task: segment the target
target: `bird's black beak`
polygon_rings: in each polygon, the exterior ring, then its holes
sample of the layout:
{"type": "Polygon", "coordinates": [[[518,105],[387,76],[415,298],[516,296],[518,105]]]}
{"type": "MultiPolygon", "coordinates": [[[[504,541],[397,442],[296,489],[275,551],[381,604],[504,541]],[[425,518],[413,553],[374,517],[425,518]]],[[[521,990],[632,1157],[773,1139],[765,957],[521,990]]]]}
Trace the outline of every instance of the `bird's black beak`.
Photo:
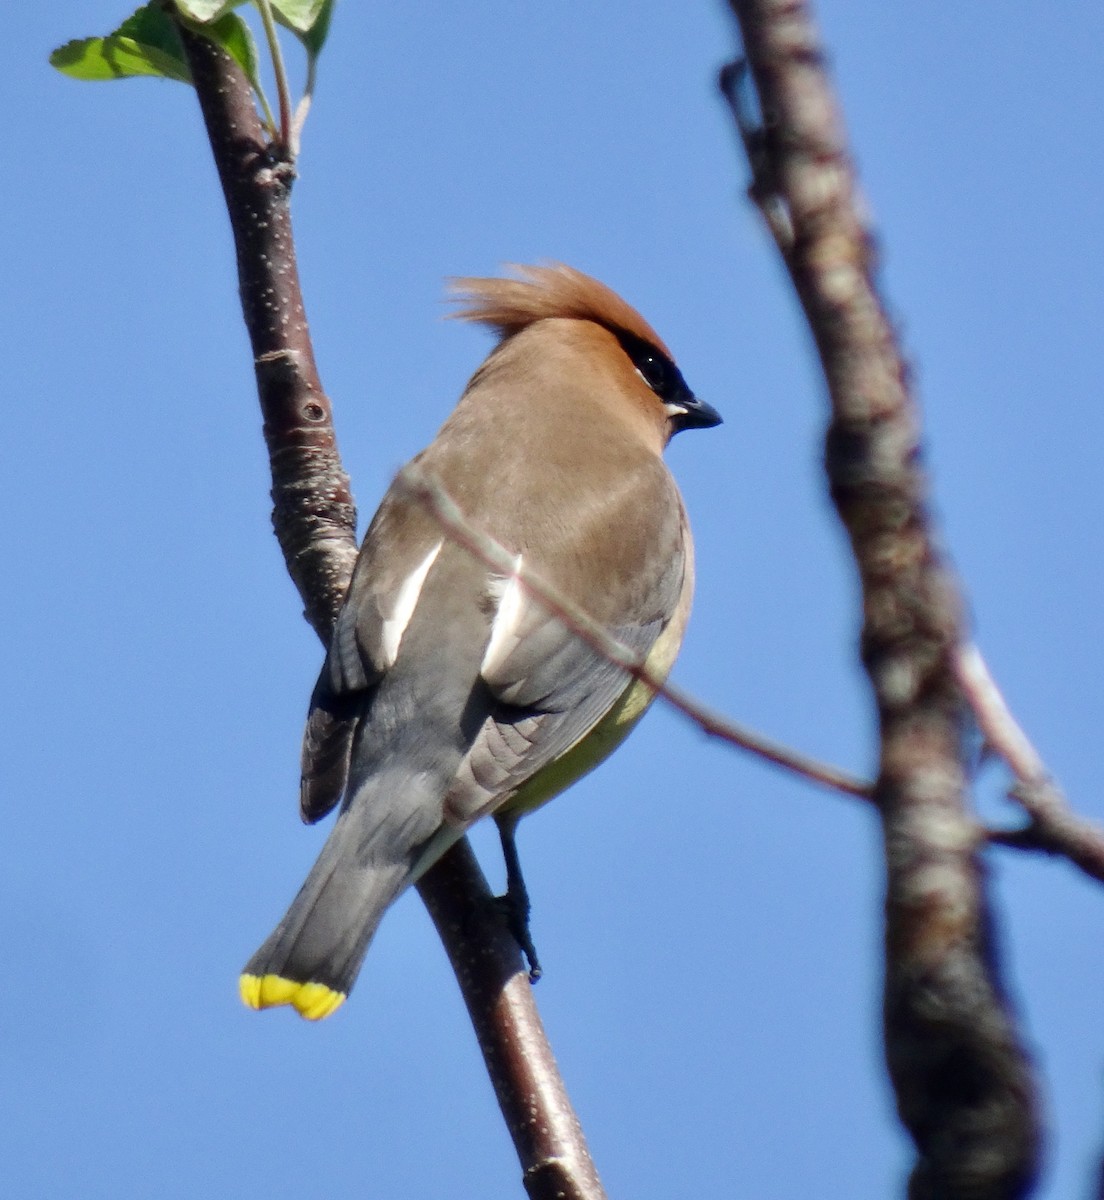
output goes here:
{"type": "Polygon", "coordinates": [[[698,428],[702,429],[714,427],[722,423],[722,417],[712,405],[687,392],[675,401],[665,404],[674,432],[698,428]]]}

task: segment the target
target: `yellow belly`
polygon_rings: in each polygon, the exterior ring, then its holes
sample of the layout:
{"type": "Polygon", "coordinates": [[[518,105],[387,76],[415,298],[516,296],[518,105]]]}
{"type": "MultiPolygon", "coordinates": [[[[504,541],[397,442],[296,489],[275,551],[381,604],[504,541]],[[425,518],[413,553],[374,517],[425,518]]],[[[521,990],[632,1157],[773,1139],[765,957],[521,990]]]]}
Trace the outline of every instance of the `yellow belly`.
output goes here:
{"type": "MultiPolygon", "coordinates": [[[[563,791],[606,759],[628,735],[654,699],[656,693],[646,684],[634,678],[602,719],[570,749],[540,770],[497,810],[520,815],[533,811],[563,791]]],[[[645,664],[650,675],[659,683],[665,680],[676,658],[684,630],[685,621],[672,621],[653,645],[645,664]]]]}

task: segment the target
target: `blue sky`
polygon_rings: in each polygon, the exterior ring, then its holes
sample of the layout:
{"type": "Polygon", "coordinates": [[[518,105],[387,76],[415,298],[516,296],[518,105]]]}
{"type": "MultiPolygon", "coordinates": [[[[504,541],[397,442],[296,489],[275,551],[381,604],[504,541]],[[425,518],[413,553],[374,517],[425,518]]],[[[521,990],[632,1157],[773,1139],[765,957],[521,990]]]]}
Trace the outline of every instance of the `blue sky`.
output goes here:
{"type": "MultiPolygon", "coordinates": [[[[105,32],[127,13],[104,0],[58,0],[13,11],[0,307],[8,349],[9,434],[0,450],[5,510],[3,793],[9,813],[0,859],[4,1071],[0,1072],[0,1149],[13,1193],[35,1200],[222,1195],[506,1198],[521,1195],[515,1160],[444,955],[414,894],[388,915],[350,1004],[322,1026],[245,1011],[236,1000],[236,973],[288,902],[321,843],[296,817],[298,740],[320,656],[268,528],[267,470],[224,212],[192,93],[167,81],[78,86],[46,67],[48,50],[73,36],[105,32]]],[[[502,262],[559,258],[603,278],[639,307],[672,347],[690,384],[725,414],[724,427],[679,438],[669,452],[697,533],[697,603],[675,680],[736,718],[859,772],[873,764],[871,708],[856,660],[856,581],[818,466],[827,407],[807,335],[772,248],[743,197],[744,167],[712,81],[734,38],[721,4],[362,4],[341,3],[304,142],[294,209],[308,311],[363,522],[394,471],[431,437],[490,344],[482,332],[440,321],[443,276],[494,272],[502,262]]],[[[1104,820],[1098,765],[1104,690],[1101,608],[1101,378],[1104,11],[1089,2],[992,6],[825,0],[818,5],[884,252],[886,289],[915,365],[938,515],[966,584],[979,640],[1018,713],[1080,810],[1104,820]]],[[[539,1004],[611,1196],[848,1197],[899,1194],[910,1151],[895,1125],[879,1048],[879,840],[871,814],[714,744],[659,708],[608,765],[521,827],[543,965],[539,1004]]],[[[1000,854],[991,859],[1008,977],[1044,1074],[1052,1141],[1043,1196],[1084,1196],[1104,1141],[1103,894],[1064,865],[1000,854]]],[[[1005,817],[996,771],[980,785],[985,811],[1005,817]]],[[[499,879],[494,833],[479,831],[476,848],[499,879]]]]}

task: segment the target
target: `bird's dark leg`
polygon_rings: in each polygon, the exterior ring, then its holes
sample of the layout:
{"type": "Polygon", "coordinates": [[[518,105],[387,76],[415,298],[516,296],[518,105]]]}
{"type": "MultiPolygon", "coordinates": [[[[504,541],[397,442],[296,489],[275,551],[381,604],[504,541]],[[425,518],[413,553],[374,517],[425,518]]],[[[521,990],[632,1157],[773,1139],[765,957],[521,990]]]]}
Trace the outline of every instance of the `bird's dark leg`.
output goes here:
{"type": "Polygon", "coordinates": [[[505,895],[497,898],[510,931],[524,954],[529,966],[529,976],[531,983],[536,983],[543,973],[531,936],[529,921],[531,906],[520,863],[515,837],[519,817],[513,813],[495,817],[499,833],[506,867],[507,887],[505,895]]]}

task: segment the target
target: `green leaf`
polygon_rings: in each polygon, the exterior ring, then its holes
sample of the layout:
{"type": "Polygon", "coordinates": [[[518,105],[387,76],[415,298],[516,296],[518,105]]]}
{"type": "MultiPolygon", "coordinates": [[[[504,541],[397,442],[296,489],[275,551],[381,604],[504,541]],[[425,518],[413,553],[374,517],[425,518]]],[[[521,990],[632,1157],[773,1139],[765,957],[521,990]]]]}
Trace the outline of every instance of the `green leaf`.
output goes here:
{"type": "Polygon", "coordinates": [[[272,7],[277,21],[293,32],[302,42],[312,58],[317,57],[327,37],[336,0],[272,0],[272,7]]]}
{"type": "Polygon", "coordinates": [[[182,46],[174,23],[160,3],[151,2],[136,11],[119,26],[110,36],[127,38],[157,50],[185,64],[182,46]]]}
{"type": "Polygon", "coordinates": [[[81,80],[109,80],[140,76],[164,77],[190,83],[191,77],[174,24],[159,5],[151,3],[138,10],[109,36],[74,40],[52,52],[50,63],[62,73],[81,80]]]}
{"type": "Polygon", "coordinates": [[[189,74],[184,73],[186,68],[129,39],[115,37],[76,39],[52,51],[49,61],[60,72],[73,78],[88,81],[104,81],[137,76],[155,76],[191,82],[189,74]]]}
{"type": "Polygon", "coordinates": [[[305,45],[312,59],[317,58],[328,36],[336,0],[323,0],[318,16],[304,38],[305,45]]]}
{"type": "Polygon", "coordinates": [[[177,6],[184,16],[205,25],[216,20],[247,0],[176,0],[177,6]]]}
{"type": "Polygon", "coordinates": [[[303,34],[313,26],[325,0],[271,0],[271,5],[278,20],[288,28],[299,34],[303,34]]]}

